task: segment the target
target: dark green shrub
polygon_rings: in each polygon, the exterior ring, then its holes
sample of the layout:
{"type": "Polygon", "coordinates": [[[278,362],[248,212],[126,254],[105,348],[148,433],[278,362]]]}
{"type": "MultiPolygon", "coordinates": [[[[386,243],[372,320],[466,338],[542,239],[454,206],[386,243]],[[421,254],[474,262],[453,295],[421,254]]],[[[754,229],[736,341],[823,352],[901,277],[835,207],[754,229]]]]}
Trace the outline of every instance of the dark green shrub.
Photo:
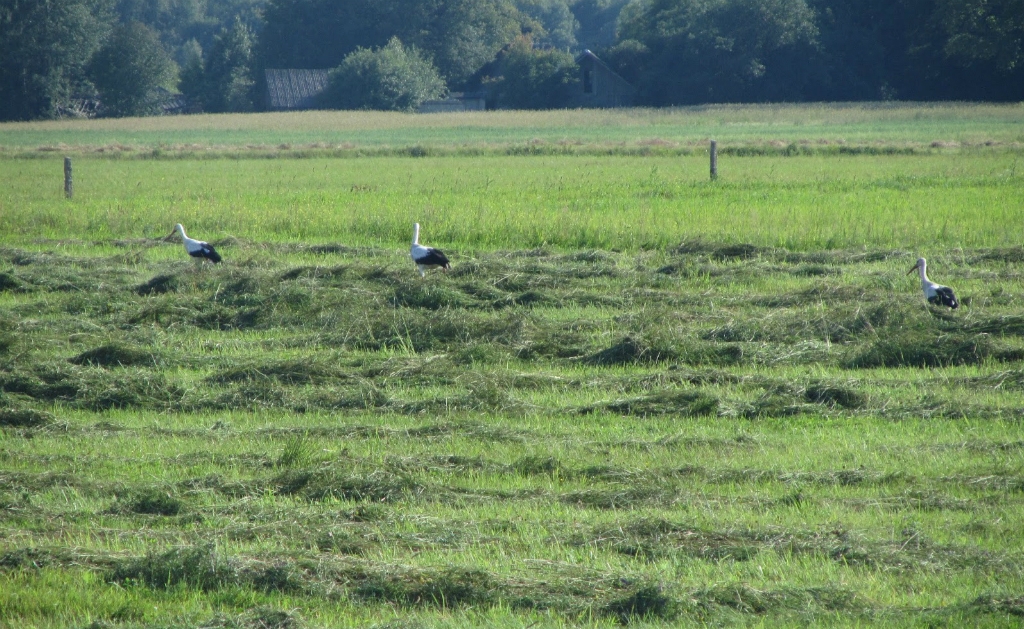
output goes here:
{"type": "Polygon", "coordinates": [[[327,87],[318,100],[319,105],[324,108],[411,111],[416,109],[423,101],[440,97],[446,90],[445,83],[434,66],[415,47],[405,48],[399,39],[393,37],[385,47],[375,49],[359,48],[345,57],[341,65],[330,72],[327,87]]]}

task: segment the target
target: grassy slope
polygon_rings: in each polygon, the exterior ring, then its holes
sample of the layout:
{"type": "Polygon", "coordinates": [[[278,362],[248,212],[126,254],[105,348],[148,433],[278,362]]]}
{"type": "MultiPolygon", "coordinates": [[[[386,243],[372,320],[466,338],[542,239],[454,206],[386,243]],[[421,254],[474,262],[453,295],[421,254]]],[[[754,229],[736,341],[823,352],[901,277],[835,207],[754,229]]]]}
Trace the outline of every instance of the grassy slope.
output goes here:
{"type": "MultiPolygon", "coordinates": [[[[1024,254],[1010,229],[1022,208],[1015,148],[925,149],[911,155],[730,156],[716,185],[704,182],[704,157],[561,156],[259,160],[76,160],[76,200],[60,199],[59,160],[4,159],[0,172],[0,209],[6,224],[0,251],[0,626],[410,627],[742,625],[1005,626],[1024,615],[1022,519],[1024,376],[1024,254]],[[453,272],[420,281],[403,251],[412,220],[453,257],[453,272]],[[966,306],[952,315],[923,305],[909,247],[928,254],[933,276],[955,287],[966,306]],[[202,269],[183,259],[180,244],[157,241],[177,219],[218,245],[227,263],[202,269]]],[[[847,108],[829,138],[903,117],[897,142],[925,143],[933,130],[905,122],[932,110],[847,108]]],[[[716,132],[754,126],[748,146],[757,146],[793,108],[718,108],[716,132]]],[[[78,124],[98,146],[135,122],[78,124]]],[[[626,135],[621,113],[616,128],[586,131],[597,141],[626,135]]],[[[54,146],[59,122],[31,141],[54,146]]],[[[278,119],[302,127],[313,115],[278,119]]],[[[231,119],[204,116],[197,126],[231,119]]]]}

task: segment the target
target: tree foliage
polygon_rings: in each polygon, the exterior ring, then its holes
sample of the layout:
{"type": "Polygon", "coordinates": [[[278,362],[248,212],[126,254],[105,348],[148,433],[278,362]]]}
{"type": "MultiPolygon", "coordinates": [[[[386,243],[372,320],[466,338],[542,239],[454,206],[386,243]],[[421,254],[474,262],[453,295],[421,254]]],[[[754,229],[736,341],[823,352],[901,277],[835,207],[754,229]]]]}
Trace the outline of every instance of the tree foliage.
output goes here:
{"type": "Polygon", "coordinates": [[[706,102],[904,99],[1024,100],[1024,0],[0,0],[0,120],[52,117],[89,112],[80,105],[94,103],[100,86],[109,112],[141,113],[152,84],[167,80],[151,37],[137,36],[134,44],[119,39],[122,53],[112,52],[115,25],[122,38],[132,23],[144,23],[181,70],[180,90],[204,111],[248,111],[258,106],[264,68],[336,68],[357,49],[378,54],[396,37],[432,66],[450,89],[469,89],[491,75],[492,100],[514,107],[563,106],[557,95],[572,87],[572,73],[565,73],[565,57],[589,48],[638,89],[639,104],[656,106],[706,102]],[[539,51],[526,50],[517,38],[526,36],[539,51]]]}
{"type": "Polygon", "coordinates": [[[566,51],[576,47],[577,43],[576,35],[579,25],[566,0],[516,0],[515,5],[525,19],[524,31],[528,31],[534,42],[543,47],[551,47],[566,51]]]}
{"type": "Polygon", "coordinates": [[[219,33],[239,21],[252,31],[261,23],[259,13],[266,0],[116,0],[117,13],[122,23],[134,21],[142,22],[159,33],[162,43],[180,65],[185,66],[188,42],[194,40],[204,49],[210,49],[219,33]]]}
{"type": "Polygon", "coordinates": [[[112,15],[112,0],[0,0],[0,120],[22,120],[43,117],[55,117],[74,112],[74,98],[92,95],[92,89],[86,77],[85,68],[94,52],[111,29],[112,15]]]}
{"type": "Polygon", "coordinates": [[[1024,65],[1024,0],[937,0],[936,17],[945,39],[943,50],[952,59],[964,65],[992,62],[998,71],[1009,73],[1024,65]]]}
{"type": "Polygon", "coordinates": [[[198,43],[194,46],[181,76],[180,90],[202,110],[208,112],[251,111],[254,107],[254,90],[256,84],[252,77],[253,33],[241,20],[237,19],[232,27],[223,29],[215,38],[208,54],[203,56],[200,47],[198,58],[196,54],[198,43]]]}
{"type": "Polygon", "coordinates": [[[89,74],[100,95],[103,115],[117,117],[145,115],[158,112],[159,102],[155,94],[156,89],[171,81],[176,73],[176,66],[163,48],[156,33],[139,21],[116,26],[111,36],[94,55],[89,66],[89,74]]]}
{"type": "Polygon", "coordinates": [[[500,55],[497,66],[499,74],[488,82],[495,105],[502,109],[546,109],[566,107],[570,103],[572,89],[579,83],[578,68],[572,55],[555,49],[538,49],[533,47],[531,38],[523,36],[519,38],[500,55]]]}
{"type": "Polygon", "coordinates": [[[348,55],[339,66],[330,73],[327,88],[321,96],[320,105],[327,108],[408,111],[414,110],[425,100],[439,97],[445,93],[445,83],[431,63],[414,48],[407,48],[396,38],[392,38],[386,46],[376,49],[360,48],[348,55]]]}
{"type": "Polygon", "coordinates": [[[603,49],[616,44],[619,16],[623,8],[628,4],[630,0],[573,0],[570,4],[571,9],[578,24],[576,35],[580,47],[584,49],[603,49]]]}
{"type": "Polygon", "coordinates": [[[484,64],[493,59],[496,53],[519,33],[521,17],[510,0],[349,0],[343,3],[332,0],[269,0],[265,13],[265,25],[259,41],[260,66],[266,68],[314,68],[335,67],[350,53],[357,49],[384,46],[393,36],[416,48],[434,64],[446,81],[454,85],[463,81],[484,64]]]}
{"type": "Polygon", "coordinates": [[[813,12],[804,0],[653,0],[647,3],[631,5],[622,17],[621,36],[623,40],[633,40],[649,51],[640,80],[645,100],[652,103],[671,104],[757,100],[758,92],[770,83],[779,98],[800,99],[799,86],[793,84],[794,77],[786,72],[788,62],[812,49],[817,35],[813,12]]]}

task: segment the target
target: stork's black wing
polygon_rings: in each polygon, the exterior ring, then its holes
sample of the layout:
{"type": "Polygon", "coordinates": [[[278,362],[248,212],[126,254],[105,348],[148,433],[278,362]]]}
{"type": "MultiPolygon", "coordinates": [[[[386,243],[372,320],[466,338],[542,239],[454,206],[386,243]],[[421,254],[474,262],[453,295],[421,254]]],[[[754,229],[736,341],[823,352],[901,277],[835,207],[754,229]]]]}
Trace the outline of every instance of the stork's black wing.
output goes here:
{"type": "Polygon", "coordinates": [[[939,304],[954,309],[958,308],[959,304],[955,295],[951,288],[942,286],[936,289],[936,295],[931,299],[929,301],[934,304],[939,304]]]}
{"type": "Polygon", "coordinates": [[[214,263],[218,263],[222,261],[221,257],[216,251],[213,246],[204,242],[200,242],[201,248],[194,251],[190,251],[189,255],[193,257],[198,257],[205,258],[214,263]]]}
{"type": "Polygon", "coordinates": [[[448,268],[450,263],[445,254],[440,250],[432,248],[428,248],[426,254],[421,257],[414,259],[415,263],[420,265],[429,266],[435,265],[444,268],[448,268]]]}

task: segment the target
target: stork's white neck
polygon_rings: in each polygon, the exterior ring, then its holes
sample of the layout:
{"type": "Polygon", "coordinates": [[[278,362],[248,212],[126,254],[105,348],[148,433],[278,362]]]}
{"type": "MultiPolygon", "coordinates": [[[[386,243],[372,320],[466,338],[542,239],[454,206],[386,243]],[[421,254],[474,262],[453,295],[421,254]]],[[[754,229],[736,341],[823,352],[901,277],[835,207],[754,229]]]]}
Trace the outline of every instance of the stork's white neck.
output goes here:
{"type": "Polygon", "coordinates": [[[414,233],[412,243],[414,245],[419,245],[418,241],[419,237],[420,227],[418,223],[414,223],[414,233]]]}
{"type": "Polygon", "coordinates": [[[175,229],[179,232],[183,239],[187,237],[184,229],[182,225],[180,224],[175,224],[175,229]]]}
{"type": "Polygon", "coordinates": [[[923,261],[919,263],[918,268],[919,273],[922,284],[929,284],[931,283],[926,274],[926,263],[923,261]]]}

